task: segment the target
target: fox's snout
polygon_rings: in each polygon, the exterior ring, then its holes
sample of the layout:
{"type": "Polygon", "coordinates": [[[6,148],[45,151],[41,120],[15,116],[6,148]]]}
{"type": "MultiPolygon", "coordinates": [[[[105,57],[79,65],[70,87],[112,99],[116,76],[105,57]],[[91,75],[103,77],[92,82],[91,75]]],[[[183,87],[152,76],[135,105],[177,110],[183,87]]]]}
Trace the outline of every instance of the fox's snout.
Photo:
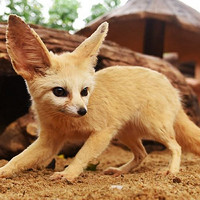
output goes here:
{"type": "Polygon", "coordinates": [[[83,106],[71,105],[72,106],[67,106],[67,108],[63,110],[64,113],[68,115],[74,117],[72,116],[76,117],[80,117],[83,116],[87,114],[87,108],[83,106]]]}
{"type": "Polygon", "coordinates": [[[84,116],[87,112],[88,111],[84,108],[80,108],[77,112],[80,116],[84,116]]]}

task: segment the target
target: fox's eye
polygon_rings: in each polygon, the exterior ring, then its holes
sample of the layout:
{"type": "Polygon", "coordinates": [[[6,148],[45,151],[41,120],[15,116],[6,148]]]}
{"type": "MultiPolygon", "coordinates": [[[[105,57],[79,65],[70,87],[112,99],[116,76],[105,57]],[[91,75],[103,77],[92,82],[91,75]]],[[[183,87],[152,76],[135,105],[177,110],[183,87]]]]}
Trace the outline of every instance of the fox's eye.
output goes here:
{"type": "Polygon", "coordinates": [[[52,90],[54,95],[58,97],[66,97],[68,94],[68,90],[67,92],[64,88],[60,87],[54,87],[56,88],[52,88],[54,89],[52,90]]]}
{"type": "Polygon", "coordinates": [[[81,96],[87,96],[88,94],[88,87],[86,87],[81,91],[80,95],[81,93],[81,96]]]}

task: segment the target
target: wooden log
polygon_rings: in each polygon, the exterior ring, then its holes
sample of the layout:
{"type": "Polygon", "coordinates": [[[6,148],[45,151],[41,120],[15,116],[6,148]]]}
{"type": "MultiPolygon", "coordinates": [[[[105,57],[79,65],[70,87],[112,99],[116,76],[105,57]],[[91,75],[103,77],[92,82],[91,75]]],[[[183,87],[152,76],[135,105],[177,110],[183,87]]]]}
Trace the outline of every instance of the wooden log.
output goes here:
{"type": "Polygon", "coordinates": [[[33,116],[30,112],[22,117],[11,123],[0,136],[0,158],[9,160],[14,156],[21,152],[22,151],[33,142],[36,138],[36,136],[34,136],[28,133],[27,131],[27,127],[30,123],[34,122],[33,116]]]}

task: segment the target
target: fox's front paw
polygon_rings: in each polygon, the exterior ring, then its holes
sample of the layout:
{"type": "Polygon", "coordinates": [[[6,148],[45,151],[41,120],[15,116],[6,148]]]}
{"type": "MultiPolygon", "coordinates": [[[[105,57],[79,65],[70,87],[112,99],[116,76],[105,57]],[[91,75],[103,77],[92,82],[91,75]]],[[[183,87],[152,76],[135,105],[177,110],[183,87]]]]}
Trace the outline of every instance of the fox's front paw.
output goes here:
{"type": "Polygon", "coordinates": [[[65,171],[61,171],[63,172],[56,172],[49,178],[52,180],[59,180],[64,181],[68,183],[73,183],[76,177],[68,175],[65,171]]]}
{"type": "Polygon", "coordinates": [[[0,178],[8,178],[12,176],[13,175],[13,171],[11,169],[3,167],[1,167],[0,170],[0,178]]]}

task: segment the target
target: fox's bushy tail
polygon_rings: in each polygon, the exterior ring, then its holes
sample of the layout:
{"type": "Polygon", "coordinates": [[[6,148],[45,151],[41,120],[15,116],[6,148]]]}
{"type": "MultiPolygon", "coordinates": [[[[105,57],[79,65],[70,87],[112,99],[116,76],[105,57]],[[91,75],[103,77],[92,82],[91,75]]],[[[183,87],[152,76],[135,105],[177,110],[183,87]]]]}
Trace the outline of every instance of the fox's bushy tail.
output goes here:
{"type": "Polygon", "coordinates": [[[174,124],[174,128],[176,133],[176,139],[180,146],[182,147],[183,151],[188,151],[200,156],[200,128],[191,121],[182,108],[181,108],[178,113],[174,124]]]}

